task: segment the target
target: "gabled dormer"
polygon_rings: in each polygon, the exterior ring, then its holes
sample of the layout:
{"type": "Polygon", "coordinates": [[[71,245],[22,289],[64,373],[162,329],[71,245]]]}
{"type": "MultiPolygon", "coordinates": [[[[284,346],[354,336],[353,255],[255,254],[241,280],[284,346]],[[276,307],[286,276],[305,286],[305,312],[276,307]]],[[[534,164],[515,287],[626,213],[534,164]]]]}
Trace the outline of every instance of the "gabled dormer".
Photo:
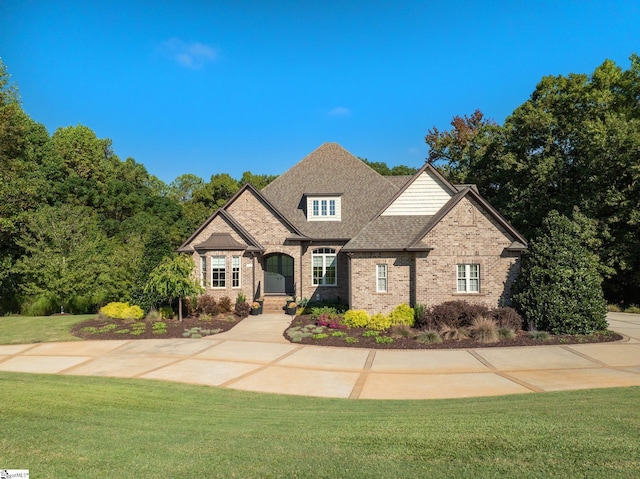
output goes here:
{"type": "Polygon", "coordinates": [[[310,194],[305,194],[306,200],[307,221],[341,221],[342,198],[342,194],[310,194]]]}

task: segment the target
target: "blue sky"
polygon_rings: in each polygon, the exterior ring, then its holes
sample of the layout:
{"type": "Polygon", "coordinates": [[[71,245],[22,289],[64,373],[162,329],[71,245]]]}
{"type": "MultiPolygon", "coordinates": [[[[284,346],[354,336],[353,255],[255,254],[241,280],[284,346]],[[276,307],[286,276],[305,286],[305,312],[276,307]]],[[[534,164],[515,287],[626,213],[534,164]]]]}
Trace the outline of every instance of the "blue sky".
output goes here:
{"type": "Polygon", "coordinates": [[[25,111],[53,133],[58,127],[81,124],[92,128],[100,138],[111,138],[117,155],[143,163],[150,172],[168,183],[180,174],[193,173],[207,180],[214,173],[227,172],[238,179],[246,169],[255,173],[280,174],[324,142],[336,141],[357,156],[394,165],[422,166],[427,150],[423,137],[432,126],[447,130],[453,115],[471,114],[476,108],[500,123],[529,96],[543,75],[590,73],[607,58],[628,69],[630,53],[640,53],[640,2],[634,1],[334,1],[103,1],[0,1],[0,55],[20,90],[25,111]]]}

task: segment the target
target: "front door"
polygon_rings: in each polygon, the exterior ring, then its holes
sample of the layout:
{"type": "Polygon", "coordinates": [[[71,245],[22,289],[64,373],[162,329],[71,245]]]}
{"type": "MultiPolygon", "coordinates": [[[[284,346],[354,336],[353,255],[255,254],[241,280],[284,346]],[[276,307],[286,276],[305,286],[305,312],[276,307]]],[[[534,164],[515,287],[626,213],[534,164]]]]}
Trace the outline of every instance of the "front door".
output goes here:
{"type": "Polygon", "coordinates": [[[292,257],[284,254],[273,254],[265,257],[264,282],[264,293],[285,294],[294,295],[294,261],[292,257]]]}

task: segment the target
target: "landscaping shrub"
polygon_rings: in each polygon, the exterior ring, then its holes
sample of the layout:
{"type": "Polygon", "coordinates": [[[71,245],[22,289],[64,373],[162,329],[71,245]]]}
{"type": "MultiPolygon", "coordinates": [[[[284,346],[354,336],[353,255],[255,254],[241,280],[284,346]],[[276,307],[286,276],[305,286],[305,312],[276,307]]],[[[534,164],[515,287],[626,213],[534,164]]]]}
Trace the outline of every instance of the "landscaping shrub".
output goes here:
{"type": "Polygon", "coordinates": [[[413,308],[406,304],[400,304],[394,308],[390,315],[391,325],[403,324],[409,326],[413,326],[415,322],[415,313],[413,308]]]}
{"type": "Polygon", "coordinates": [[[613,304],[609,304],[608,306],[607,304],[607,311],[610,312],[620,312],[623,310],[617,305],[613,304]]]}
{"type": "Polygon", "coordinates": [[[640,307],[633,305],[627,308],[626,308],[624,312],[627,313],[640,314],[640,307]]]}
{"type": "Polygon", "coordinates": [[[138,320],[144,318],[144,313],[139,306],[131,306],[127,303],[117,302],[112,302],[101,308],[100,313],[105,316],[116,319],[131,319],[138,320]]]}
{"type": "Polygon", "coordinates": [[[375,337],[375,342],[378,344],[389,344],[393,342],[393,338],[385,336],[379,336],[375,337]]]}
{"type": "Polygon", "coordinates": [[[573,220],[552,210],[547,216],[539,233],[530,243],[529,248],[523,255],[522,270],[514,286],[513,300],[526,321],[536,328],[555,334],[590,334],[607,328],[606,313],[606,303],[603,296],[600,259],[587,246],[595,241],[589,228],[584,226],[585,218],[576,212],[573,220]]]}
{"type": "Polygon", "coordinates": [[[232,304],[231,299],[227,296],[222,296],[218,301],[218,306],[220,310],[220,312],[224,314],[232,311],[232,304]]]}
{"type": "Polygon", "coordinates": [[[499,327],[511,329],[515,332],[522,330],[523,320],[519,313],[513,308],[509,307],[500,307],[491,311],[491,315],[496,321],[499,327]]]}
{"type": "Polygon", "coordinates": [[[313,319],[319,319],[321,316],[329,318],[338,315],[338,309],[332,306],[323,306],[319,307],[311,307],[311,314],[313,319]]]}
{"type": "Polygon", "coordinates": [[[422,304],[416,304],[414,307],[414,325],[418,323],[420,319],[421,318],[422,318],[427,310],[427,309],[426,305],[422,304]]]}
{"type": "Polygon", "coordinates": [[[465,301],[450,301],[434,306],[425,312],[418,322],[417,327],[424,329],[439,329],[445,326],[455,329],[463,327],[469,327],[475,317],[487,315],[490,309],[487,306],[478,304],[472,304],[465,301]]]}
{"type": "Polygon", "coordinates": [[[390,316],[385,315],[381,313],[378,313],[371,316],[368,321],[365,327],[378,331],[386,330],[390,328],[392,324],[390,316]]]}
{"type": "Polygon", "coordinates": [[[159,310],[160,315],[162,319],[171,319],[174,317],[174,313],[173,309],[169,306],[164,306],[166,307],[161,307],[159,310]]]}
{"type": "Polygon", "coordinates": [[[369,324],[370,316],[366,311],[362,310],[349,310],[345,312],[343,320],[343,324],[350,327],[365,327],[369,324]]]}
{"type": "Polygon", "coordinates": [[[197,302],[196,311],[200,314],[218,315],[220,308],[216,302],[214,297],[207,295],[202,295],[197,298],[197,302]]]}
{"type": "Polygon", "coordinates": [[[477,341],[483,343],[492,343],[497,342],[499,338],[497,321],[488,316],[478,316],[473,321],[471,327],[471,337],[477,341]]]}
{"type": "Polygon", "coordinates": [[[39,296],[32,300],[24,302],[21,307],[21,314],[25,316],[47,316],[59,311],[59,307],[56,302],[44,296],[39,296]]]}
{"type": "Polygon", "coordinates": [[[251,305],[245,301],[246,302],[237,302],[235,305],[235,313],[242,318],[246,318],[249,314],[251,307],[251,305]]]}

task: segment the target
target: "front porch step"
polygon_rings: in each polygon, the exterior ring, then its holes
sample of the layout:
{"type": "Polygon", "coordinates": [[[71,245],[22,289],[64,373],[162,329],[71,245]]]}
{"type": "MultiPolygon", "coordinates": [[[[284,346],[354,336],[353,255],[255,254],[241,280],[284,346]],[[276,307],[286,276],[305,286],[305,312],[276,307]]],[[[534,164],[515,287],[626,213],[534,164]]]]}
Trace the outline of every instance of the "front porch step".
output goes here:
{"type": "Polygon", "coordinates": [[[283,313],[287,298],[290,298],[287,296],[265,296],[263,304],[263,313],[283,313]]]}

